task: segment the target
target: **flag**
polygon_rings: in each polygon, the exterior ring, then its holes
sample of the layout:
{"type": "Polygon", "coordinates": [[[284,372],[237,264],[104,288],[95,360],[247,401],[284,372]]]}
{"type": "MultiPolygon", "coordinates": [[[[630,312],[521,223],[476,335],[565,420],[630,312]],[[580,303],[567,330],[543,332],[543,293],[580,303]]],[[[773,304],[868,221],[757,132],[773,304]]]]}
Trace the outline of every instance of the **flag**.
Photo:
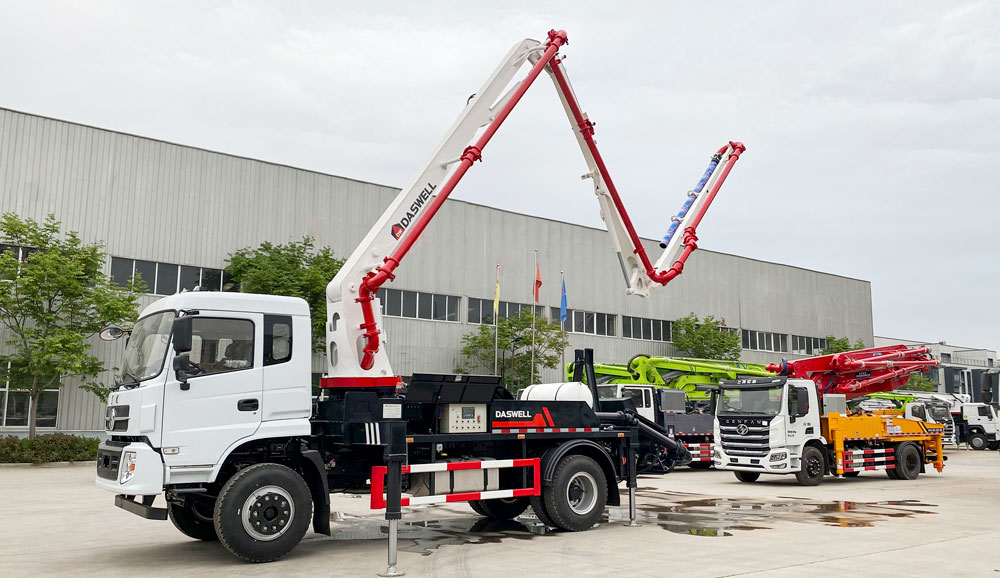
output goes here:
{"type": "Polygon", "coordinates": [[[563,278],[562,283],[561,297],[560,312],[560,322],[565,323],[567,316],[567,295],[566,290],[565,281],[563,278]]]}
{"type": "Polygon", "coordinates": [[[493,307],[493,317],[495,323],[498,315],[499,308],[500,294],[500,274],[501,268],[498,263],[496,273],[496,278],[495,293],[493,307]]]}
{"type": "Polygon", "coordinates": [[[539,290],[542,285],[542,280],[541,278],[539,265],[536,262],[536,276],[535,280],[533,293],[535,302],[538,303],[539,301],[539,290]]]}

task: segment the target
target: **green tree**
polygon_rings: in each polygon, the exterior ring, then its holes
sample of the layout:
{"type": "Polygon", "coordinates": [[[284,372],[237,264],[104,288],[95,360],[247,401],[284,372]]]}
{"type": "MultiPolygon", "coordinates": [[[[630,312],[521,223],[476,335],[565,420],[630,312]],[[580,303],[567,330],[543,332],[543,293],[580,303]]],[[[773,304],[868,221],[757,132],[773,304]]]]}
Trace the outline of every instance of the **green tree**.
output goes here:
{"type": "Polygon", "coordinates": [[[903,389],[910,391],[916,391],[937,392],[937,383],[918,372],[911,373],[903,389]]]}
{"type": "Polygon", "coordinates": [[[323,351],[325,347],[326,301],[326,286],[345,262],[334,257],[330,247],[315,248],[313,237],[306,236],[300,241],[294,241],[284,244],[261,243],[257,248],[243,248],[229,255],[226,268],[242,292],[300,297],[307,301],[310,308],[312,328],[313,351],[323,351]]]}
{"type": "Polygon", "coordinates": [[[692,357],[704,359],[715,359],[731,361],[738,361],[741,353],[741,337],[739,332],[726,328],[724,319],[718,319],[710,315],[700,320],[694,312],[685,317],[678,319],[672,323],[672,343],[680,351],[692,357]]]}
{"type": "Polygon", "coordinates": [[[61,233],[61,224],[52,214],[42,223],[9,213],[0,217],[0,241],[8,246],[0,255],[0,323],[7,331],[4,354],[0,356],[0,366],[12,389],[25,390],[30,398],[28,426],[30,439],[35,437],[38,402],[42,391],[61,387],[67,378],[80,378],[82,388],[105,399],[108,389],[95,378],[106,369],[99,358],[91,354],[87,339],[109,324],[129,324],[135,320],[139,285],[134,279],[127,288],[118,287],[103,273],[106,256],[100,244],[84,244],[75,232],[61,233]],[[18,247],[24,253],[18,257],[18,247]]]}
{"type": "Polygon", "coordinates": [[[860,337],[852,345],[847,337],[836,337],[832,335],[826,336],[827,347],[822,350],[823,355],[846,352],[854,350],[865,349],[866,347],[864,340],[860,337]]]}
{"type": "Polygon", "coordinates": [[[522,309],[519,316],[501,318],[497,327],[485,324],[463,336],[461,352],[468,362],[469,368],[457,368],[463,372],[493,373],[495,342],[498,348],[499,370],[509,388],[515,391],[528,385],[539,381],[538,368],[557,368],[561,363],[563,351],[569,345],[566,333],[558,323],[551,323],[540,317],[536,317],[534,331],[535,373],[531,372],[532,344],[532,315],[530,310],[522,309]]]}

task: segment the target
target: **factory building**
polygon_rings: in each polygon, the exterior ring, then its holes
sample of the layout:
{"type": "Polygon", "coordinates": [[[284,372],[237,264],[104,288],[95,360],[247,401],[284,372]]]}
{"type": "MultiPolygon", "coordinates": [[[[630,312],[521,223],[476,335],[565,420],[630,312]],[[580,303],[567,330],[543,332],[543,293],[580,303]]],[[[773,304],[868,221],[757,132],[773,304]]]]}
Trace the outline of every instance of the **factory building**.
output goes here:
{"type": "MultiPolygon", "coordinates": [[[[544,313],[558,318],[561,270],[565,272],[570,348],[593,348],[598,361],[623,363],[635,354],[672,355],[671,322],[692,313],[723,318],[728,329],[742,333],[744,362],[767,362],[819,353],[828,334],[873,343],[871,288],[868,281],[701,249],[692,255],[683,275],[646,299],[625,295],[621,270],[604,230],[501,210],[469,202],[449,200],[383,292],[390,359],[398,375],[471,368],[460,353],[461,339],[492,314],[496,264],[501,264],[501,315],[510,315],[531,304],[536,249],[543,281],[539,296],[544,313]]],[[[85,241],[105,244],[108,274],[121,281],[139,272],[152,292],[141,299],[141,306],[181,290],[222,290],[228,282],[223,270],[229,253],[267,241],[282,243],[309,235],[345,259],[398,192],[396,188],[8,110],[0,108],[0,210],[39,220],[51,213],[85,241]]],[[[39,428],[70,432],[103,431],[103,403],[68,380],[64,388],[44,394],[39,407],[39,428]]],[[[0,382],[0,434],[25,431],[27,396],[0,382]]],[[[110,368],[119,364],[122,344],[95,341],[94,348],[110,368]]],[[[645,241],[651,255],[660,253],[656,240],[645,241]]],[[[560,380],[558,370],[544,371],[546,381],[560,380]]],[[[315,360],[314,371],[323,372],[323,359],[315,360]]]]}
{"type": "Polygon", "coordinates": [[[874,341],[875,346],[882,346],[900,344],[915,346],[923,345],[928,347],[932,356],[941,363],[938,367],[930,369],[924,376],[936,382],[940,393],[953,393],[969,395],[973,402],[981,401],[981,383],[982,375],[996,366],[997,352],[986,348],[973,348],[948,344],[944,341],[936,342],[925,342],[879,336],[875,336],[874,341]]]}

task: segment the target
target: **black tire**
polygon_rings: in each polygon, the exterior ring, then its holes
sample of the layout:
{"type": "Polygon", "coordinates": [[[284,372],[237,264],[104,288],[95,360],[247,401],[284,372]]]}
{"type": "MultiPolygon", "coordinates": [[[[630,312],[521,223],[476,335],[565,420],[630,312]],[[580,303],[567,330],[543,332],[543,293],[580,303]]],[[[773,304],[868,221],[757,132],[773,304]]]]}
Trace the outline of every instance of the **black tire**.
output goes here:
{"type": "Polygon", "coordinates": [[[752,483],[757,481],[760,476],[760,472],[735,471],[734,474],[738,481],[745,483],[752,483]]]}
{"type": "Polygon", "coordinates": [[[808,486],[814,486],[819,485],[822,481],[826,471],[826,461],[823,452],[812,446],[806,446],[803,451],[801,458],[801,470],[795,474],[797,482],[801,485],[808,486]]]}
{"type": "Polygon", "coordinates": [[[477,502],[484,516],[492,519],[505,520],[509,520],[514,518],[523,513],[529,507],[529,499],[521,498],[491,499],[477,502]]]}
{"type": "Polygon", "coordinates": [[[570,531],[582,531],[591,528],[600,518],[604,511],[607,500],[608,487],[604,472],[594,460],[584,455],[571,455],[562,458],[556,468],[552,485],[543,488],[543,500],[550,518],[558,528],[570,531]]]}
{"type": "Polygon", "coordinates": [[[688,467],[695,470],[707,470],[711,468],[713,464],[712,461],[698,461],[696,462],[694,461],[690,463],[689,462],[688,467]]]}
{"type": "Polygon", "coordinates": [[[857,471],[852,471],[854,472],[847,472],[843,473],[843,477],[848,478],[854,478],[859,476],[861,472],[857,471]]]}
{"type": "Polygon", "coordinates": [[[185,506],[173,503],[167,503],[168,516],[172,523],[180,532],[189,537],[197,540],[210,541],[218,540],[213,519],[213,509],[210,505],[196,502],[192,500],[185,506]]]}
{"type": "Polygon", "coordinates": [[[225,483],[216,502],[214,516],[216,533],[224,547],[237,557],[255,563],[268,562],[281,558],[295,547],[306,533],[311,519],[312,507],[311,495],[307,484],[296,472],[285,466],[276,464],[256,464],[239,471],[225,483]],[[255,528],[263,523],[261,529],[255,528]]]}
{"type": "Polygon", "coordinates": [[[979,451],[987,449],[989,444],[988,440],[984,434],[979,433],[975,433],[970,435],[967,439],[967,444],[974,450],[979,451]]]}
{"type": "Polygon", "coordinates": [[[482,502],[484,501],[478,500],[472,500],[474,501],[469,501],[469,505],[473,511],[477,514],[481,516],[488,517],[488,515],[482,507],[482,502]]]}
{"type": "Polygon", "coordinates": [[[895,454],[895,470],[897,479],[906,480],[914,480],[919,476],[921,467],[923,460],[920,449],[915,445],[911,443],[905,443],[897,447],[895,454]]]}
{"type": "Polygon", "coordinates": [[[543,496],[533,496],[529,498],[529,502],[533,511],[541,523],[548,527],[557,527],[556,524],[549,515],[545,506],[543,496]]]}
{"type": "Polygon", "coordinates": [[[887,477],[891,479],[896,480],[900,479],[894,464],[894,467],[886,470],[887,477]]]}

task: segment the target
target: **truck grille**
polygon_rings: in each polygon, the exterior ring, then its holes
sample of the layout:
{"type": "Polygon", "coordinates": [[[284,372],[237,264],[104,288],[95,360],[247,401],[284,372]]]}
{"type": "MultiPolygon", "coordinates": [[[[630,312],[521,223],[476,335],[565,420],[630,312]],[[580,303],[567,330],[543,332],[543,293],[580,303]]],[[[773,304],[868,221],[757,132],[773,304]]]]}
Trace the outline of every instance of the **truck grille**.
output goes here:
{"type": "Polygon", "coordinates": [[[726,455],[737,456],[762,457],[767,455],[769,450],[769,419],[751,418],[723,418],[719,417],[721,445],[726,455]]]}
{"type": "Polygon", "coordinates": [[[117,431],[115,432],[127,431],[129,420],[129,405],[120,405],[118,406],[110,406],[106,409],[105,426],[107,431],[117,431]]]}

